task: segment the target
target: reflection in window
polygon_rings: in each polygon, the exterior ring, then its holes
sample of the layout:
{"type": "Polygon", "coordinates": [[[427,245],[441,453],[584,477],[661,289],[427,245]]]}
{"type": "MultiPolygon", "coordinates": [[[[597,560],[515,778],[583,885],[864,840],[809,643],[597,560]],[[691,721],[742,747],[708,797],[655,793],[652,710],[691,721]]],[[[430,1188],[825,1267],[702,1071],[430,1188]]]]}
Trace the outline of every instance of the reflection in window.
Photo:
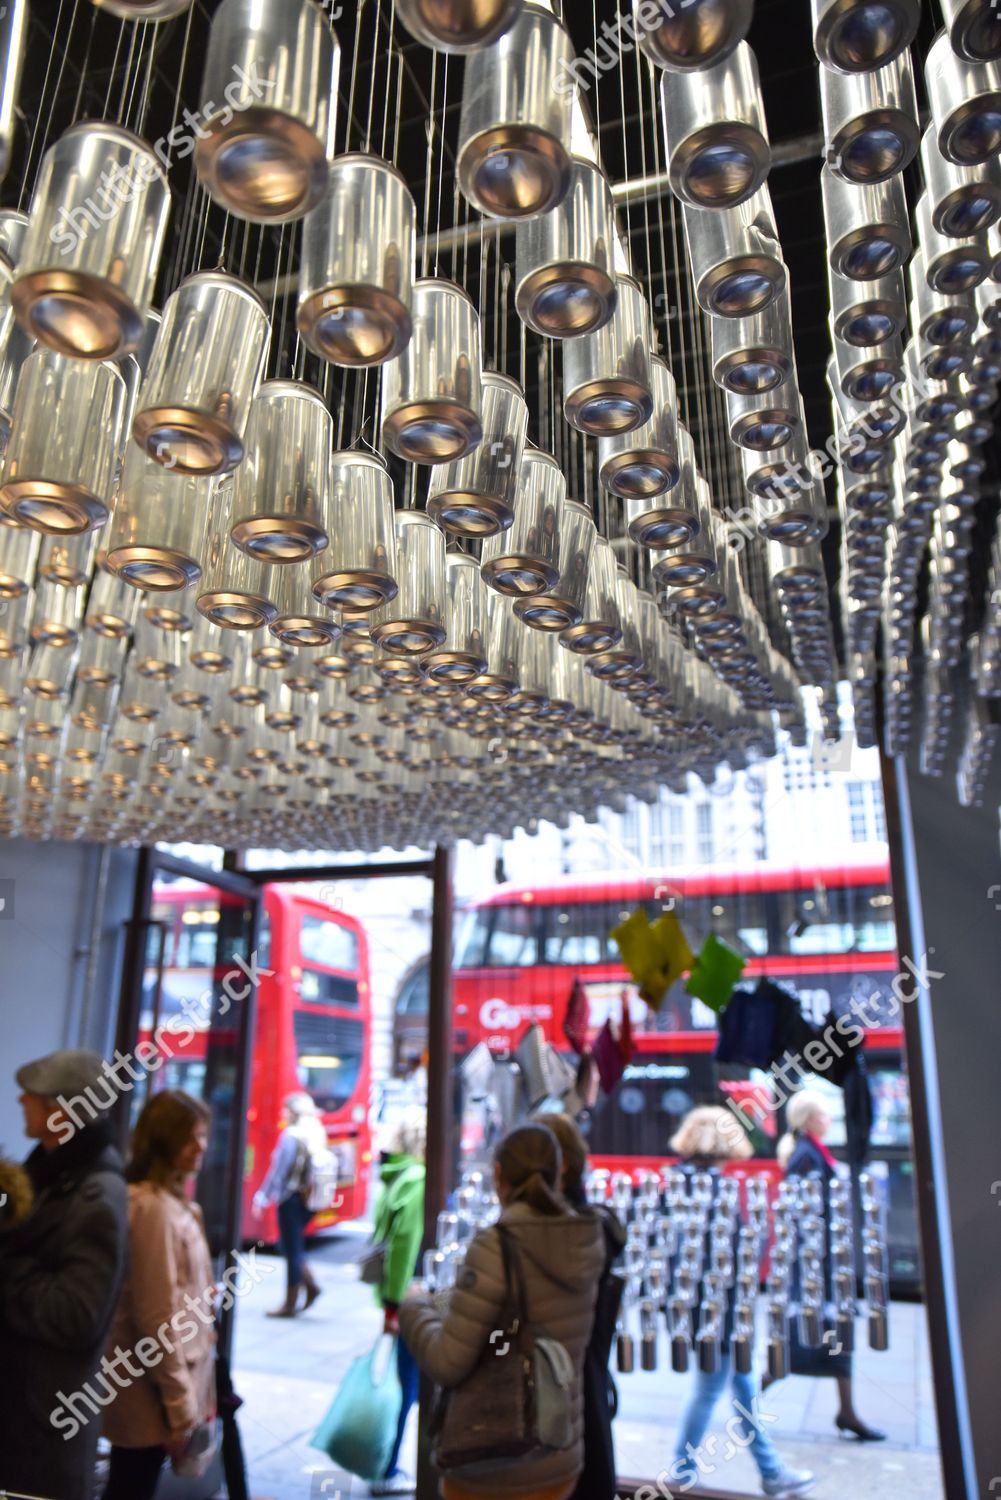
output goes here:
{"type": "Polygon", "coordinates": [[[308,962],[348,971],[356,971],[358,964],[358,944],[357,935],[353,929],[331,920],[304,914],[300,936],[300,946],[302,957],[308,962]]]}

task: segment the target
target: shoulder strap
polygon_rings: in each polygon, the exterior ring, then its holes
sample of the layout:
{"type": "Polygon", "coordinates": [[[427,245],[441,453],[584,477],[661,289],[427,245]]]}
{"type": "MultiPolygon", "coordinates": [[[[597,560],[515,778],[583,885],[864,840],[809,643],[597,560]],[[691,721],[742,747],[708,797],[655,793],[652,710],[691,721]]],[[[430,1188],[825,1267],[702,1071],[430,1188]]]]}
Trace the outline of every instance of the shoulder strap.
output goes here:
{"type": "Polygon", "coordinates": [[[523,1263],[514,1238],[507,1228],[498,1223],[496,1227],[499,1236],[504,1272],[507,1301],[517,1325],[517,1331],[520,1338],[532,1339],[528,1327],[528,1311],[524,1277],[523,1263]]]}

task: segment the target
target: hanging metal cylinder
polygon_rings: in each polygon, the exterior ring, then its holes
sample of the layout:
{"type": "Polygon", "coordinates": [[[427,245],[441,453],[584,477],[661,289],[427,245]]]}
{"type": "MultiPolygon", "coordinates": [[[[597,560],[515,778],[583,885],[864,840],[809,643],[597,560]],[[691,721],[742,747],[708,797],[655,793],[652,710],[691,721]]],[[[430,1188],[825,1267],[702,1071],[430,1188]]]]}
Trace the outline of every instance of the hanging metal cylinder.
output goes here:
{"type": "MultiPolygon", "coordinates": [[[[233,547],[230,539],[233,499],[233,481],[228,476],[220,481],[209,481],[207,485],[208,500],[203,514],[201,556],[203,575],[196,603],[199,613],[220,627],[234,631],[256,631],[269,624],[276,617],[276,607],[263,591],[263,568],[255,559],[233,547]]],[[[237,669],[233,677],[234,684],[242,683],[245,674],[241,667],[247,665],[238,643],[234,648],[237,669]]]]}
{"type": "Polygon", "coordinates": [[[1001,217],[1001,168],[995,158],[977,165],[961,165],[946,159],[940,151],[934,125],[925,130],[921,145],[921,161],[932,224],[939,233],[951,239],[975,236],[994,225],[1001,217]]]}
{"type": "Polygon", "coordinates": [[[662,15],[657,19],[648,0],[633,0],[634,27],[641,48],[656,65],[672,72],[703,70],[714,66],[728,56],[746,36],[752,17],[754,0],[691,0],[681,8],[672,0],[654,0],[662,15]]]}
{"type": "Polygon", "coordinates": [[[959,56],[975,63],[1001,59],[1001,17],[991,0],[942,0],[941,7],[944,22],[948,30],[952,46],[959,56]]]}
{"type": "Polygon", "coordinates": [[[422,660],[432,681],[464,686],[486,672],[488,664],[487,647],[488,630],[487,617],[487,595],[476,558],[455,552],[446,557],[445,643],[422,660]]]}
{"type": "Polygon", "coordinates": [[[528,410],[521,388],[507,376],[489,370],[482,375],[482,413],[483,439],[473,453],[450,464],[436,466],[432,471],[426,510],[443,530],[455,535],[486,538],[508,528],[513,521],[516,489],[527,435],[528,410]]]}
{"type": "Polygon", "coordinates": [[[601,485],[624,498],[641,497],[648,498],[663,494],[677,485],[680,474],[678,455],[677,393],[673,376],[664,361],[656,356],[650,356],[650,379],[653,409],[650,419],[634,431],[599,438],[599,470],[601,485]]]}
{"type": "MultiPolygon", "coordinates": [[[[514,692],[500,708],[503,716],[512,715],[521,718],[533,718],[545,712],[550,702],[552,685],[546,641],[539,632],[527,629],[518,621],[516,632],[510,640],[515,656],[510,668],[518,684],[514,692]]],[[[513,605],[503,599],[501,607],[513,610],[513,605]]]]}
{"type": "Polygon", "coordinates": [[[69,587],[74,587],[89,583],[97,559],[99,543],[107,541],[102,528],[102,532],[92,531],[45,536],[38,557],[38,576],[69,587]]]}
{"type": "Polygon", "coordinates": [[[682,546],[697,533],[700,524],[695,493],[696,466],[692,439],[683,424],[677,422],[675,437],[677,481],[671,490],[669,501],[652,504],[649,496],[639,496],[627,499],[625,508],[628,534],[638,544],[656,550],[682,546]]]}
{"type": "Polygon", "coordinates": [[[327,648],[341,636],[341,627],[329,614],[323,613],[310,588],[310,572],[302,563],[294,564],[258,564],[262,579],[261,590],[275,608],[275,616],[269,623],[269,630],[282,644],[299,649],[315,649],[327,648]]]}
{"type": "Polygon", "coordinates": [[[509,601],[493,590],[487,590],[487,669],[469,684],[467,690],[468,696],[478,704],[490,707],[504,703],[517,688],[518,682],[516,671],[516,640],[524,628],[514,615],[509,601]]]}
{"type": "Polygon", "coordinates": [[[44,154],[32,198],[29,219],[11,296],[16,315],[29,334],[55,351],[80,360],[116,359],[138,345],[141,340],[164,242],[171,199],[166,174],[155,152],[134,134],[113,123],[87,122],[73,126],[44,154]]]}
{"type": "Polygon", "coordinates": [[[899,271],[870,281],[857,281],[841,275],[828,266],[832,325],[837,336],[846,343],[860,347],[871,347],[904,332],[907,325],[907,300],[903,274],[899,271]]]}
{"type": "Polygon", "coordinates": [[[309,0],[223,0],[212,16],[202,88],[202,120],[193,157],[199,180],[212,199],[239,218],[261,223],[285,222],[301,217],[321,201],[327,188],[328,165],[333,158],[340,47],[323,10],[309,0]]]}
{"type": "Polygon", "coordinates": [[[446,53],[467,53],[489,45],[498,39],[513,24],[521,9],[521,0],[396,0],[396,17],[414,38],[425,45],[446,53]]]}
{"type": "Polygon", "coordinates": [[[7,601],[27,593],[34,579],[41,545],[41,536],[39,532],[22,525],[4,512],[0,512],[0,600],[7,601]]]}
{"type": "Polygon", "coordinates": [[[465,62],[456,171],[463,196],[483,215],[505,219],[524,219],[547,213],[561,203],[569,190],[571,175],[570,149],[574,51],[569,32],[547,7],[526,0],[515,22],[496,42],[471,54],[465,62]]]}
{"type": "Polygon", "coordinates": [[[921,140],[912,68],[908,53],[877,70],[845,74],[821,67],[820,78],[827,166],[844,180],[858,184],[881,182],[903,171],[915,157],[921,140]]]}
{"type": "Polygon", "coordinates": [[[154,463],[134,444],[128,450],[116,500],[108,544],[107,566],[132,587],[155,591],[169,591],[187,588],[201,577],[200,553],[205,541],[212,481],[173,473],[154,463]]]}
{"type": "Polygon", "coordinates": [[[804,598],[815,599],[827,588],[822,557],[819,547],[810,545],[794,546],[779,540],[769,540],[767,547],[767,565],[769,581],[781,599],[804,598]]]}
{"type": "Polygon", "coordinates": [[[643,290],[631,276],[617,276],[617,300],[614,315],[603,328],[563,343],[564,413],[568,422],[579,431],[595,436],[631,432],[652,417],[654,404],[651,388],[650,352],[652,341],[649,310],[643,290]]]}
{"type": "Polygon", "coordinates": [[[422,655],[442,645],[446,637],[443,609],[445,594],[445,537],[428,516],[416,511],[396,512],[394,520],[397,548],[397,577],[399,591],[395,599],[383,605],[372,614],[370,630],[372,641],[390,655],[422,655]]]}
{"type": "Polygon", "coordinates": [[[481,565],[484,580],[492,590],[514,597],[540,594],[556,586],[560,576],[560,546],[559,519],[566,497],[566,479],[553,457],[529,446],[525,451],[518,477],[514,522],[510,529],[487,538],[483,546],[481,565]]]}
{"type": "Polygon", "coordinates": [[[859,185],[846,182],[824,166],[821,173],[821,181],[830,265],[835,272],[855,280],[871,280],[891,274],[903,266],[911,252],[910,230],[904,186],[899,176],[878,184],[859,185]]]}
{"type": "Polygon", "coordinates": [[[319,392],[296,381],[275,380],[263,383],[253,403],[246,433],[246,457],[234,474],[234,501],[232,538],[234,545],[260,561],[293,564],[312,558],[329,544],[326,521],[334,422],[319,392]]]}
{"type": "Polygon", "coordinates": [[[784,289],[766,308],[745,318],[712,318],[710,328],[713,379],[725,390],[740,395],[761,394],[779,387],[792,373],[794,362],[788,291],[784,289]]]}
{"type": "Polygon", "coordinates": [[[740,395],[730,392],[726,395],[730,439],[737,447],[763,451],[771,451],[788,445],[801,425],[799,393],[794,382],[790,380],[776,390],[762,394],[740,395]]]}
{"type": "Polygon", "coordinates": [[[771,160],[757,66],[752,49],[741,41],[730,55],[713,66],[699,71],[662,75],[661,97],[670,183],[677,198],[691,206],[715,209],[733,207],[751,198],[765,183],[771,160]]]}
{"type": "Polygon", "coordinates": [[[416,246],[416,205],[404,179],[396,168],[375,156],[350,152],[332,162],[325,196],[304,221],[297,322],[306,347],[333,364],[348,367],[372,367],[398,356],[410,341],[416,246]]]}
{"type": "Polygon", "coordinates": [[[920,246],[909,267],[912,327],[916,338],[938,346],[966,343],[975,335],[979,319],[973,292],[949,295],[936,291],[928,284],[923,253],[920,246]]]}
{"type": "Polygon", "coordinates": [[[725,537],[717,526],[708,485],[700,475],[695,477],[695,492],[700,524],[698,532],[686,546],[669,552],[654,565],[652,576],[656,585],[669,591],[665,603],[669,611],[680,610],[683,614],[695,616],[716,611],[726,599],[720,580],[721,575],[719,546],[721,539],[725,548],[725,537]]]}
{"type": "Polygon", "coordinates": [[[315,597],[328,608],[368,612],[397,597],[397,555],[392,482],[384,462],[376,455],[352,450],[333,454],[331,461],[328,516],[331,544],[324,561],[330,570],[314,581],[313,590],[315,597]]]}
{"type": "Polygon", "coordinates": [[[815,51],[818,58],[827,68],[848,74],[863,73],[884,67],[908,48],[916,35],[921,12],[920,0],[811,0],[815,51]]]}
{"type": "Polygon", "coordinates": [[[70,360],[46,348],[39,348],[24,362],[18,383],[11,437],[7,447],[0,486],[0,505],[16,520],[40,532],[75,533],[100,527],[108,518],[118,457],[123,441],[126,392],[124,380],[114,363],[70,360]]]}
{"type": "Polygon", "coordinates": [[[739,207],[722,211],[684,207],[685,236],[697,298],[702,309],[713,317],[743,318],[762,311],[785,290],[787,279],[768,189],[764,189],[739,207]]]}
{"type": "Polygon", "coordinates": [[[386,364],[382,382],[382,437],[388,449],[409,462],[431,465],[452,462],[471,452],[482,440],[482,388],[480,322],[475,308],[464,290],[448,280],[422,279],[415,283],[413,303],[413,332],[411,341],[398,357],[386,364]]]}
{"type": "Polygon", "coordinates": [[[998,62],[973,64],[958,56],[951,44],[948,33],[942,32],[928,50],[924,71],[937,147],[944,158],[959,165],[972,166],[988,162],[1001,148],[1001,69],[998,62]]]}
{"type": "Polygon", "coordinates": [[[590,561],[597,535],[596,525],[589,507],[577,501],[567,499],[561,504],[556,522],[559,565],[559,581],[550,591],[517,600],[514,607],[517,617],[533,629],[559,632],[582,623],[590,561]]]}
{"type": "Polygon", "coordinates": [[[803,546],[820,540],[826,535],[828,527],[826,501],[823,485],[818,483],[808,489],[801,490],[793,497],[780,501],[756,498],[754,504],[759,534],[771,542],[781,542],[788,546],[803,546]]]}
{"type": "Polygon", "coordinates": [[[607,538],[597,535],[591,557],[584,600],[582,620],[561,632],[560,641],[568,650],[578,655],[593,656],[612,650],[622,638],[616,591],[616,564],[612,548],[607,538]]]}
{"type": "Polygon", "coordinates": [[[848,397],[863,404],[884,399],[903,379],[904,373],[902,345],[899,338],[893,338],[873,348],[859,348],[842,343],[836,336],[832,336],[841,388],[848,397]]]}
{"type": "Polygon", "coordinates": [[[28,31],[29,13],[27,0],[8,0],[0,15],[0,128],[0,182],[5,177],[9,169],[13,147],[17,101],[28,31]]]}
{"type": "Polygon", "coordinates": [[[562,202],[548,213],[516,225],[516,309],[522,321],[540,335],[561,339],[583,335],[604,326],[614,314],[617,296],[613,259],[615,228],[612,195],[604,173],[592,162],[576,156],[572,161],[569,190],[562,202]]]}
{"type": "Polygon", "coordinates": [[[918,240],[924,253],[927,280],[934,288],[947,294],[958,293],[972,289],[981,284],[990,275],[992,260],[990,249],[983,236],[970,236],[960,239],[945,236],[934,227],[928,193],[919,194],[915,207],[915,224],[918,240]]]}
{"type": "Polygon", "coordinates": [[[122,19],[136,21],[156,21],[174,18],[184,13],[190,8],[192,0],[91,0],[98,8],[122,19]]]}
{"type": "Polygon", "coordinates": [[[217,270],[189,276],[168,299],[154,343],[133,426],[133,434],[150,458],[167,468],[191,475],[211,475],[234,470],[244,457],[244,434],[265,363],[270,330],[266,308],[253,290],[235,278],[217,270]]]}

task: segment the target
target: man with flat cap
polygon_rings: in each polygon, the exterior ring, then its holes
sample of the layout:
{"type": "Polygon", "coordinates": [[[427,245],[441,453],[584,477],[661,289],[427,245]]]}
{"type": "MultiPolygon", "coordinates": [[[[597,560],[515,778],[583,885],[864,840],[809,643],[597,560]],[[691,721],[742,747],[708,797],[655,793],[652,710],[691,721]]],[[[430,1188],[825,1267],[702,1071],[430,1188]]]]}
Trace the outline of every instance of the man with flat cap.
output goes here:
{"type": "Polygon", "coordinates": [[[99,1054],[68,1049],[27,1064],[16,1073],[27,1136],[38,1143],[24,1165],[35,1197],[28,1213],[0,1236],[0,1367],[4,1372],[0,1417],[0,1489],[58,1500],[91,1500],[100,1415],[59,1429],[51,1416],[94,1377],[101,1359],[124,1268],[127,1227],[127,1191],[114,1132],[105,1112],[95,1111],[79,1127],[59,1103],[75,1096],[93,1097],[105,1071],[99,1054]]]}

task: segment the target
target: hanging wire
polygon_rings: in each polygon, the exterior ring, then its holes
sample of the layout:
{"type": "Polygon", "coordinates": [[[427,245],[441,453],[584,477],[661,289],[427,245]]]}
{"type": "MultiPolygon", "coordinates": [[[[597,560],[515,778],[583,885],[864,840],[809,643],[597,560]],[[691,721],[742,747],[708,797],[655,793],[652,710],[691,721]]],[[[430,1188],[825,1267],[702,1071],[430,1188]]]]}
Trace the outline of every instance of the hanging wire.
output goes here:
{"type": "Polygon", "coordinates": [[[427,149],[425,169],[426,173],[425,180],[423,226],[422,269],[422,278],[426,278],[428,274],[430,246],[430,237],[431,179],[434,149],[434,104],[436,95],[438,54],[436,50],[432,56],[431,89],[431,97],[429,115],[425,127],[427,142],[427,149]]]}
{"type": "MultiPolygon", "coordinates": [[[[52,43],[47,60],[41,95],[27,154],[24,175],[21,183],[18,200],[18,209],[23,210],[29,183],[33,183],[37,170],[37,165],[33,166],[36,148],[39,144],[39,132],[43,131],[38,153],[43,155],[56,99],[59,93],[66,61],[66,54],[76,17],[79,0],[75,0],[66,43],[60,48],[60,30],[62,23],[65,0],[59,0],[59,6],[52,36],[52,43]],[[46,109],[46,98],[54,58],[60,51],[62,58],[51,103],[46,109]]],[[[103,113],[106,117],[108,104],[106,100],[103,113]]],[[[109,97],[111,87],[109,81],[109,97]]]]}
{"type": "Polygon", "coordinates": [[[372,75],[368,106],[364,148],[367,155],[371,152],[372,135],[380,45],[381,9],[382,0],[375,0],[375,15],[373,33],[372,68],[372,75]]]}
{"type": "Polygon", "coordinates": [[[446,52],[444,60],[443,75],[443,90],[441,116],[441,123],[439,130],[441,143],[437,192],[435,243],[435,275],[439,275],[439,260],[440,246],[442,189],[445,166],[445,131],[444,127],[447,111],[449,56],[446,52]]]}

